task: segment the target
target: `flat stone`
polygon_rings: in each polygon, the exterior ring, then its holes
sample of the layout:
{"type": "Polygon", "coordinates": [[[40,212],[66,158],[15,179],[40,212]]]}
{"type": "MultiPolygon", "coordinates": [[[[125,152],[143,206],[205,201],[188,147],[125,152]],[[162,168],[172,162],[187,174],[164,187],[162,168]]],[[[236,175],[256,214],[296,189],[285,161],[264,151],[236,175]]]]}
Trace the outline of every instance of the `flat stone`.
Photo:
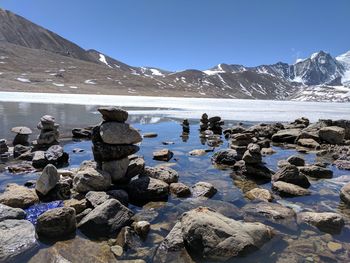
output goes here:
{"type": "Polygon", "coordinates": [[[11,130],[11,132],[23,135],[28,135],[32,134],[32,130],[30,128],[22,126],[17,126],[19,127],[13,127],[11,130]]]}
{"type": "Polygon", "coordinates": [[[0,203],[11,207],[18,208],[26,208],[34,204],[39,202],[39,199],[35,191],[35,189],[30,189],[26,187],[15,184],[8,184],[5,190],[5,192],[0,195],[0,203]]]}
{"type": "Polygon", "coordinates": [[[25,219],[26,217],[26,212],[23,210],[19,208],[13,208],[6,205],[0,204],[0,222],[5,220],[12,219],[25,219]]]}
{"type": "Polygon", "coordinates": [[[154,138],[158,136],[158,134],[153,132],[149,132],[151,133],[145,133],[143,134],[143,138],[154,138]]]}
{"type": "Polygon", "coordinates": [[[311,166],[303,166],[298,168],[300,172],[301,173],[314,178],[332,178],[333,176],[333,171],[319,166],[313,165],[311,166]]]}
{"type": "Polygon", "coordinates": [[[70,207],[75,209],[77,215],[78,214],[82,213],[86,208],[87,210],[87,203],[86,199],[80,199],[82,200],[74,199],[64,200],[64,207],[70,207]]]}
{"type": "Polygon", "coordinates": [[[316,227],[322,231],[325,232],[333,234],[339,234],[341,231],[345,223],[343,217],[339,214],[331,212],[324,212],[320,213],[314,212],[303,212],[298,214],[297,219],[298,217],[298,223],[304,223],[312,225],[316,227]]]}
{"type": "Polygon", "coordinates": [[[282,181],[276,181],[278,182],[273,182],[272,187],[273,190],[277,192],[282,196],[290,196],[288,197],[295,196],[301,196],[310,195],[310,191],[297,185],[289,183],[282,181]]]}
{"type": "Polygon", "coordinates": [[[170,192],[176,196],[179,197],[187,197],[191,195],[191,191],[189,187],[186,185],[182,183],[171,183],[170,186],[170,192]]]}
{"type": "Polygon", "coordinates": [[[320,144],[318,142],[311,138],[307,138],[303,139],[299,139],[297,142],[298,145],[309,148],[318,149],[320,148],[320,144]]]}
{"type": "Polygon", "coordinates": [[[142,141],[142,138],[139,132],[128,124],[124,123],[112,122],[104,122],[100,127],[100,135],[104,143],[118,145],[125,145],[134,144],[138,143],[142,141]]]}
{"type": "Polygon", "coordinates": [[[168,149],[160,149],[162,150],[158,150],[154,152],[153,153],[153,159],[163,161],[169,161],[173,156],[174,155],[173,152],[168,149]]]}
{"type": "Polygon", "coordinates": [[[191,151],[190,150],[189,155],[194,156],[202,156],[208,153],[207,152],[205,149],[196,149],[191,151]]]}
{"type": "Polygon", "coordinates": [[[210,198],[216,194],[217,190],[213,185],[207,182],[199,182],[192,186],[192,193],[193,197],[201,197],[210,198]]]}
{"type": "Polygon", "coordinates": [[[114,107],[99,107],[98,110],[101,113],[104,120],[107,121],[125,122],[128,118],[128,112],[120,108],[114,107]]]}
{"type": "Polygon", "coordinates": [[[267,189],[258,188],[254,188],[249,191],[245,193],[245,197],[246,197],[251,200],[255,200],[256,199],[268,202],[271,201],[272,201],[273,198],[271,194],[267,189]]]}
{"type": "Polygon", "coordinates": [[[272,140],[273,142],[284,143],[294,143],[299,135],[300,135],[301,131],[300,129],[284,129],[286,130],[281,130],[276,133],[272,136],[272,140]]]}

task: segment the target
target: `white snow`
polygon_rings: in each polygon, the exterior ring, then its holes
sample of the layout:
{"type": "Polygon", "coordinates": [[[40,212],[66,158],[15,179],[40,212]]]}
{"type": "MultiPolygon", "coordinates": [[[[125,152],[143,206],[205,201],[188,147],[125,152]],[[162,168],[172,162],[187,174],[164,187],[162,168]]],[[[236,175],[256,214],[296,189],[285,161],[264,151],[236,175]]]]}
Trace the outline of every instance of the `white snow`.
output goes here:
{"type": "Polygon", "coordinates": [[[295,63],[297,63],[305,61],[307,59],[299,58],[298,58],[295,63]]]}
{"type": "Polygon", "coordinates": [[[62,83],[51,83],[55,86],[59,87],[63,87],[66,86],[62,83]]]}
{"type": "Polygon", "coordinates": [[[152,75],[159,76],[163,76],[165,75],[158,70],[159,69],[150,68],[150,70],[152,73],[152,75]]]}
{"type": "Polygon", "coordinates": [[[23,78],[18,77],[17,80],[24,83],[30,83],[31,81],[29,79],[23,78]]]}
{"type": "Polygon", "coordinates": [[[112,105],[122,107],[137,107],[140,109],[130,111],[130,114],[148,114],[154,116],[162,116],[180,118],[199,118],[204,111],[211,116],[218,115],[227,120],[258,121],[291,121],[303,115],[312,121],[316,121],[321,118],[324,119],[349,119],[350,103],[333,103],[311,102],[289,101],[252,100],[230,99],[192,98],[160,97],[134,96],[94,95],[96,94],[67,94],[41,93],[5,92],[0,92],[0,101],[67,104],[90,105],[112,105]],[[157,110],[148,110],[144,108],[160,108],[157,110]]]}
{"type": "Polygon", "coordinates": [[[76,86],[69,86],[69,88],[74,89],[78,89],[78,87],[76,86]]]}
{"type": "Polygon", "coordinates": [[[345,53],[336,57],[336,60],[342,64],[344,66],[345,70],[345,71],[342,77],[342,83],[345,84],[350,85],[350,51],[349,51],[345,53]]]}
{"type": "Polygon", "coordinates": [[[320,52],[316,52],[312,54],[310,58],[312,59],[312,60],[316,58],[319,53],[320,52]]]}
{"type": "Polygon", "coordinates": [[[85,80],[84,83],[87,84],[95,85],[97,83],[92,79],[87,79],[89,80],[85,80]]]}
{"type": "Polygon", "coordinates": [[[112,68],[108,63],[105,56],[103,54],[99,54],[99,61],[105,64],[109,67],[112,68]]]}
{"type": "Polygon", "coordinates": [[[215,68],[203,71],[205,74],[210,75],[215,75],[220,73],[224,73],[226,72],[222,69],[222,65],[220,64],[215,68]]]}

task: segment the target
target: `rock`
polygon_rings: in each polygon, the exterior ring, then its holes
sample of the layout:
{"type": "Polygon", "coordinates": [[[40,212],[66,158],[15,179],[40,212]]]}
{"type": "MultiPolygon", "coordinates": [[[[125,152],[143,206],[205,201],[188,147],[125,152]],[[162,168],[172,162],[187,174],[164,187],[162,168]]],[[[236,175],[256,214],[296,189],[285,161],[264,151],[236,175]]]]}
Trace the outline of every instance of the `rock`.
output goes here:
{"type": "Polygon", "coordinates": [[[97,206],[102,204],[106,201],[112,198],[111,197],[111,196],[105,192],[101,191],[89,191],[85,196],[85,197],[87,200],[92,206],[93,207],[97,207],[97,206]]]}
{"type": "Polygon", "coordinates": [[[303,139],[299,139],[297,142],[298,145],[309,148],[318,149],[320,148],[320,144],[318,142],[311,138],[307,138],[303,139]]]}
{"type": "Polygon", "coordinates": [[[142,141],[142,138],[139,132],[128,124],[124,123],[112,122],[104,122],[100,127],[100,135],[104,143],[110,144],[123,145],[127,145],[134,144],[138,143],[142,141]]]}
{"type": "Polygon", "coordinates": [[[106,121],[110,121],[121,122],[121,123],[125,122],[128,118],[128,112],[120,108],[114,107],[99,107],[98,110],[102,115],[103,119],[106,121]]]}
{"type": "Polygon", "coordinates": [[[332,242],[328,242],[327,245],[327,247],[334,253],[340,250],[342,250],[342,244],[334,242],[330,241],[332,242]]]}
{"type": "Polygon", "coordinates": [[[144,176],[130,182],[128,186],[128,192],[130,200],[134,202],[139,202],[146,203],[152,201],[159,201],[168,199],[169,189],[169,185],[163,181],[150,177],[144,176]]]}
{"type": "Polygon", "coordinates": [[[49,210],[40,215],[37,220],[36,231],[40,238],[54,238],[52,239],[61,238],[65,238],[76,231],[76,213],[74,208],[68,207],[60,207],[62,208],[57,208],[49,210]]]}
{"type": "MultiPolygon", "coordinates": [[[[4,153],[8,152],[9,148],[8,149],[7,141],[4,139],[0,139],[0,154],[4,154],[4,153]]],[[[21,146],[24,147],[26,146],[21,146]]],[[[15,150],[14,151],[15,153],[15,150]]]]}
{"type": "Polygon", "coordinates": [[[73,179],[73,188],[78,192],[83,193],[91,191],[101,191],[108,190],[111,184],[111,178],[109,174],[100,170],[96,169],[96,165],[92,163],[83,163],[75,175],[73,179]]]}
{"type": "Polygon", "coordinates": [[[166,149],[163,149],[153,152],[153,159],[163,161],[169,161],[173,156],[173,152],[169,151],[171,150],[166,149]]]}
{"type": "Polygon", "coordinates": [[[331,144],[342,144],[345,137],[345,129],[340,127],[334,126],[328,126],[330,127],[325,127],[320,129],[319,132],[319,136],[321,140],[331,144]]]}
{"type": "Polygon", "coordinates": [[[324,212],[320,213],[314,212],[303,212],[298,214],[297,219],[298,219],[298,223],[304,223],[312,225],[316,227],[322,231],[325,232],[333,234],[339,234],[341,231],[345,223],[343,217],[339,214],[331,212],[324,212]]]}
{"type": "Polygon", "coordinates": [[[262,148],[261,150],[261,154],[264,155],[271,155],[277,152],[272,148],[262,148]]]}
{"type": "Polygon", "coordinates": [[[73,138],[87,138],[87,139],[91,138],[92,134],[92,131],[90,129],[82,128],[73,128],[72,130],[72,134],[73,138]]]}
{"type": "Polygon", "coordinates": [[[85,199],[77,200],[79,199],[69,199],[64,201],[64,207],[67,207],[74,208],[74,211],[75,209],[77,215],[81,213],[86,209],[87,209],[87,200],[85,199]]]}
{"type": "Polygon", "coordinates": [[[106,193],[112,198],[116,199],[120,202],[125,206],[127,206],[129,201],[129,198],[128,194],[125,190],[120,189],[118,190],[111,190],[106,193]]]}
{"type": "Polygon", "coordinates": [[[95,142],[97,143],[94,143],[92,148],[95,161],[98,162],[108,161],[119,160],[127,157],[137,152],[138,152],[139,148],[137,145],[112,145],[100,142],[95,142]]]}
{"type": "Polygon", "coordinates": [[[88,208],[86,209],[80,213],[76,215],[76,219],[77,223],[80,223],[80,221],[94,209],[91,208],[88,208]]]}
{"type": "Polygon", "coordinates": [[[217,190],[213,185],[207,182],[199,182],[192,186],[192,193],[193,197],[203,197],[210,198],[216,194],[217,190]]]}
{"type": "Polygon", "coordinates": [[[32,130],[30,128],[22,126],[17,126],[19,127],[13,127],[11,130],[11,132],[23,135],[28,135],[32,134],[32,130]]]}
{"type": "Polygon", "coordinates": [[[188,250],[202,258],[211,261],[225,261],[230,259],[250,252],[258,249],[272,238],[272,232],[270,228],[260,223],[244,223],[228,218],[205,207],[200,207],[183,214],[181,218],[181,226],[182,236],[188,250]]]}
{"type": "Polygon", "coordinates": [[[262,159],[262,157],[260,151],[260,147],[256,144],[250,144],[248,147],[248,149],[244,154],[242,158],[245,162],[247,164],[257,164],[261,163],[262,159]],[[249,146],[252,145],[253,145],[253,151],[249,150],[249,146]]]}
{"type": "Polygon", "coordinates": [[[130,162],[128,158],[127,157],[119,160],[104,162],[103,162],[102,166],[102,170],[110,174],[112,182],[116,183],[117,182],[123,179],[125,176],[130,162]]]}
{"type": "Polygon", "coordinates": [[[208,152],[204,149],[196,149],[191,151],[190,150],[189,155],[194,156],[202,156],[206,154],[208,152]]]}
{"type": "Polygon", "coordinates": [[[8,219],[10,220],[5,220],[0,223],[0,262],[8,262],[12,261],[19,255],[29,252],[38,246],[35,236],[35,229],[33,225],[29,221],[25,220],[18,220],[8,219]]]}
{"type": "Polygon", "coordinates": [[[64,152],[64,149],[59,145],[54,145],[50,147],[49,147],[47,151],[45,151],[45,155],[46,161],[47,159],[49,163],[54,165],[56,166],[60,166],[64,165],[68,163],[69,156],[68,153],[64,152]]]}
{"type": "Polygon", "coordinates": [[[234,165],[238,160],[237,155],[237,151],[236,151],[232,149],[223,149],[213,154],[212,160],[215,164],[222,165],[234,165]]]}
{"type": "Polygon", "coordinates": [[[152,167],[146,166],[142,174],[142,176],[150,177],[156,179],[161,180],[168,184],[174,183],[178,182],[179,175],[178,174],[176,171],[169,167],[152,167]]]}
{"type": "Polygon", "coordinates": [[[275,181],[277,182],[273,182],[272,187],[273,190],[279,193],[279,195],[284,196],[290,197],[293,196],[301,196],[310,195],[310,191],[304,188],[294,184],[289,183],[282,181],[275,181]]]}
{"type": "Polygon", "coordinates": [[[126,172],[125,179],[126,177],[126,182],[128,182],[134,177],[143,173],[145,167],[145,163],[144,159],[140,157],[136,157],[136,158],[130,160],[130,162],[126,172]]]}
{"type": "Polygon", "coordinates": [[[255,200],[256,199],[268,202],[271,201],[272,201],[273,198],[271,194],[267,189],[258,188],[254,188],[249,191],[245,193],[245,197],[246,197],[251,200],[255,200]]]}
{"type": "Polygon", "coordinates": [[[26,146],[19,144],[18,144],[14,146],[13,153],[14,158],[18,158],[21,155],[27,152],[31,152],[31,148],[30,146],[26,146]]]}
{"type": "Polygon", "coordinates": [[[333,176],[333,171],[331,170],[329,170],[319,166],[311,165],[313,166],[305,166],[299,167],[299,171],[303,174],[314,178],[332,178],[333,176]]]}
{"type": "Polygon", "coordinates": [[[182,183],[171,183],[170,186],[170,192],[174,194],[175,196],[180,197],[187,197],[191,195],[191,191],[189,187],[186,185],[182,183]]]}
{"type": "Polygon", "coordinates": [[[300,135],[301,131],[300,129],[284,129],[286,130],[281,130],[274,134],[271,139],[272,139],[273,142],[284,143],[294,143],[299,135],[300,135]]]}
{"type": "Polygon", "coordinates": [[[293,165],[288,165],[279,169],[272,177],[272,181],[276,182],[278,181],[282,181],[300,186],[304,188],[309,188],[310,184],[307,178],[304,174],[299,173],[299,171],[297,167],[293,165]]]}
{"type": "Polygon", "coordinates": [[[111,250],[116,257],[118,257],[122,256],[123,252],[123,248],[121,246],[117,245],[113,246],[111,246],[111,250]]]}
{"type": "Polygon", "coordinates": [[[334,166],[335,164],[337,168],[341,170],[350,170],[350,160],[337,160],[335,161],[334,162],[334,166]]]}
{"type": "Polygon", "coordinates": [[[5,190],[5,192],[0,195],[0,203],[11,207],[18,208],[26,208],[40,201],[35,191],[35,189],[30,189],[26,187],[15,184],[8,184],[5,190]]]}
{"type": "Polygon", "coordinates": [[[286,160],[291,164],[297,166],[304,166],[305,164],[305,160],[302,158],[298,156],[294,155],[292,156],[291,156],[286,160]]]}
{"type": "Polygon", "coordinates": [[[350,183],[348,183],[342,187],[340,191],[340,199],[348,205],[350,205],[350,183]]]}
{"type": "Polygon", "coordinates": [[[52,190],[51,190],[45,195],[43,195],[38,192],[37,191],[40,200],[43,201],[48,202],[46,201],[63,200],[69,199],[71,195],[71,191],[70,191],[72,186],[71,182],[63,180],[60,180],[55,186],[52,190]]]}
{"type": "Polygon", "coordinates": [[[52,189],[53,189],[58,182],[60,178],[60,176],[58,175],[56,167],[50,164],[45,167],[40,176],[37,180],[35,189],[42,194],[45,195],[52,189]]]}
{"type": "Polygon", "coordinates": [[[51,131],[41,131],[41,132],[37,139],[37,144],[40,145],[48,145],[57,144],[59,139],[59,133],[57,130],[53,130],[51,131]]]}
{"type": "Polygon", "coordinates": [[[134,230],[140,237],[145,238],[146,238],[151,226],[149,222],[145,221],[138,221],[133,223],[133,228],[134,230]]]}
{"type": "Polygon", "coordinates": [[[37,168],[41,168],[45,167],[48,163],[48,162],[45,156],[45,151],[35,151],[34,154],[32,161],[32,163],[33,167],[37,168]]]}
{"type": "Polygon", "coordinates": [[[158,134],[153,132],[149,132],[151,133],[145,133],[143,134],[143,138],[154,138],[158,136],[158,134]]]}
{"type": "Polygon", "coordinates": [[[231,140],[230,139],[231,145],[240,146],[247,146],[251,143],[253,142],[253,134],[249,133],[236,133],[238,134],[233,134],[230,136],[231,140]]]}
{"type": "Polygon", "coordinates": [[[26,217],[26,212],[23,210],[19,208],[13,208],[6,205],[0,204],[0,222],[5,220],[12,219],[25,219],[26,217]]]}
{"type": "Polygon", "coordinates": [[[82,219],[78,226],[83,232],[85,234],[89,236],[98,236],[105,237],[115,235],[119,232],[122,227],[129,225],[132,223],[131,217],[133,216],[133,212],[124,206],[118,201],[114,199],[110,199],[93,209],[89,214],[82,219]]]}
{"type": "Polygon", "coordinates": [[[251,177],[255,179],[262,179],[267,180],[271,179],[272,171],[262,164],[256,164],[250,165],[252,164],[247,164],[244,166],[245,170],[243,173],[246,176],[251,177]]]}

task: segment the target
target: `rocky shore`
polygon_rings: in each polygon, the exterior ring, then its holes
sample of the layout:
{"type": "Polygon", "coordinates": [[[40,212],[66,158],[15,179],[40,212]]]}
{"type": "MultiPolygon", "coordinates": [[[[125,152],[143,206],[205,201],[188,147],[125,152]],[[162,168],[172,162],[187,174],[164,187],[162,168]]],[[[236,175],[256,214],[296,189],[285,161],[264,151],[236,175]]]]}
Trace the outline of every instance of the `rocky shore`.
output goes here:
{"type": "MultiPolygon", "coordinates": [[[[240,124],[228,127],[219,116],[202,115],[198,128],[202,149],[192,149],[187,154],[192,158],[211,159],[212,169],[228,171],[233,183],[241,191],[243,198],[234,203],[220,198],[223,194],[215,182],[205,181],[198,175],[192,185],[184,179],[192,174],[171,167],[181,158],[177,151],[171,149],[172,141],[163,141],[161,146],[155,146],[151,158],[159,164],[151,166],[138,154],[145,140],[151,141],[158,137],[158,133],[150,132],[143,134],[128,123],[128,112],[115,107],[100,107],[101,119],[99,124],[90,128],[76,128],[72,130],[72,137],[90,140],[94,160],[83,160],[77,168],[69,168],[70,154],[60,144],[59,126],[52,116],[44,115],[37,125],[40,135],[31,142],[32,129],[20,126],[11,129],[15,135],[11,143],[4,139],[0,139],[0,156],[5,170],[14,177],[18,174],[37,173],[36,180],[30,180],[23,185],[10,182],[0,194],[0,262],[15,261],[25,255],[34,255],[29,262],[81,262],[71,249],[85,247],[86,262],[96,262],[93,258],[98,257],[100,262],[199,262],[228,261],[252,255],[265,255],[268,262],[347,262],[350,254],[350,243],[336,239],[342,233],[349,233],[348,224],[350,217],[335,207],[322,208],[298,206],[289,200],[311,200],[320,196],[315,187],[318,182],[329,182],[337,185],[336,203],[350,211],[350,174],[341,176],[341,180],[333,181],[334,171],[350,171],[350,120],[321,120],[311,124],[307,118],[300,118],[291,123],[264,123],[253,125],[240,124]],[[295,152],[278,161],[277,168],[273,170],[266,160],[280,150],[292,148],[295,152]],[[168,210],[166,220],[154,222],[154,218],[161,214],[165,206],[168,210]],[[270,251],[279,242],[284,248],[277,254],[270,251]],[[309,155],[316,156],[317,161],[310,163],[309,155]],[[40,244],[49,244],[48,248],[42,249],[40,244]],[[169,205],[170,200],[177,205],[169,205]]],[[[180,126],[182,143],[187,142],[195,129],[190,120],[184,120],[180,126]]],[[[320,191],[334,191],[331,187],[320,191]]]]}

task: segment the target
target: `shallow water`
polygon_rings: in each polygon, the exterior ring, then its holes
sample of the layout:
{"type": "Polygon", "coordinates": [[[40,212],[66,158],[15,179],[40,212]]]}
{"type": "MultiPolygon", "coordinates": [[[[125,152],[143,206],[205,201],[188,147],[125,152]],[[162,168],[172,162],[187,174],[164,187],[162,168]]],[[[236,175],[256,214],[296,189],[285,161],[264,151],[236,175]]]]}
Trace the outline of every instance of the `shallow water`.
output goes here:
{"type": "MultiPolygon", "coordinates": [[[[174,152],[174,157],[168,162],[180,175],[179,181],[191,185],[199,181],[211,182],[219,192],[211,199],[201,203],[196,203],[192,198],[182,199],[170,197],[168,202],[149,203],[143,207],[129,206],[141,218],[145,218],[152,224],[152,228],[147,239],[142,244],[146,251],[140,252],[129,250],[125,252],[123,259],[143,258],[150,263],[157,245],[167,234],[182,213],[199,205],[208,205],[233,218],[240,218],[233,206],[240,208],[251,201],[244,198],[244,192],[260,183],[233,177],[231,169],[219,169],[213,166],[210,159],[213,153],[210,152],[203,156],[190,156],[189,151],[196,149],[205,149],[210,148],[199,138],[198,125],[198,120],[193,120],[189,137],[185,142],[180,136],[182,131],[179,120],[166,118],[154,118],[148,115],[130,115],[130,122],[143,133],[150,132],[159,133],[157,138],[145,138],[138,153],[145,158],[146,165],[153,166],[164,163],[152,159],[152,152],[158,149],[167,148],[174,152]],[[162,141],[173,141],[173,145],[163,145],[162,141]]],[[[314,191],[312,196],[292,198],[279,198],[277,194],[274,201],[290,207],[297,211],[329,211],[341,213],[347,222],[341,234],[332,236],[321,232],[313,228],[298,227],[292,230],[286,228],[282,225],[273,225],[275,229],[281,232],[279,236],[268,243],[259,250],[243,258],[234,260],[233,262],[275,262],[282,257],[288,259],[288,244],[292,247],[293,253],[310,257],[315,262],[348,262],[350,249],[350,232],[349,228],[350,216],[350,210],[339,200],[339,191],[344,182],[338,179],[345,175],[345,181],[350,181],[350,172],[342,171],[330,166],[335,176],[331,179],[313,181],[310,190],[314,191]],[[320,250],[329,240],[342,244],[342,250],[333,253],[325,245],[326,255],[320,255],[320,250]],[[305,242],[313,245],[307,248],[294,248],[296,242],[305,242]]],[[[61,126],[61,130],[68,136],[70,129],[77,126],[82,128],[100,122],[100,115],[96,113],[96,107],[67,105],[22,104],[2,103],[2,118],[0,124],[0,137],[11,139],[11,135],[8,131],[12,126],[25,125],[36,131],[36,123],[43,114],[52,114],[61,126]],[[9,107],[13,110],[8,111],[9,107]]],[[[84,160],[92,160],[91,142],[83,140],[69,140],[64,143],[64,148],[70,155],[69,168],[77,167],[84,160]],[[85,149],[83,153],[72,153],[75,148],[85,149]]],[[[294,149],[286,149],[274,146],[277,153],[263,158],[270,169],[276,170],[278,161],[289,157],[294,154],[299,154],[304,157],[307,163],[313,163],[316,159],[316,154],[300,154],[294,149]]],[[[0,174],[0,193],[8,183],[13,182],[20,184],[37,177],[36,174],[14,175],[5,172],[0,174]]],[[[36,251],[28,255],[26,255],[15,262],[26,262],[34,255],[41,252],[36,251]]],[[[266,183],[259,186],[271,190],[271,183],[266,183]]],[[[223,138],[223,143],[219,148],[227,148],[228,142],[223,138]]],[[[51,245],[41,243],[40,249],[44,250],[51,245]]],[[[77,237],[85,237],[77,230],[77,237]]]]}

